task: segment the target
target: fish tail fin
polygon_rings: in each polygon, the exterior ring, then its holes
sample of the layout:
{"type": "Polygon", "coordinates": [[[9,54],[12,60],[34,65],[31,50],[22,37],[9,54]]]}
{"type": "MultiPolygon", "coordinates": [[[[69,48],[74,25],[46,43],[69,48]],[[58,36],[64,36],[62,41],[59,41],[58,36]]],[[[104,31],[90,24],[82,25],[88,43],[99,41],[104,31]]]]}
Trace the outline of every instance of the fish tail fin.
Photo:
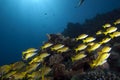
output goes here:
{"type": "Polygon", "coordinates": [[[27,77],[30,78],[32,76],[29,74],[27,74],[27,77]]]}
{"type": "Polygon", "coordinates": [[[102,41],[98,43],[102,45],[104,43],[102,41]]]}
{"type": "Polygon", "coordinates": [[[102,32],[106,35],[109,33],[106,32],[102,32]]]}
{"type": "Polygon", "coordinates": [[[91,53],[93,51],[89,49],[88,48],[88,52],[91,53]]]}
{"type": "Polygon", "coordinates": [[[57,51],[57,53],[62,53],[59,51],[57,51]]]}
{"type": "Polygon", "coordinates": [[[74,62],[74,58],[71,58],[72,62],[74,62]]]}
{"type": "Polygon", "coordinates": [[[23,55],[27,52],[25,52],[23,50],[22,55],[23,55]]]}
{"type": "Polygon", "coordinates": [[[82,39],[83,43],[87,42],[84,40],[83,40],[82,39]]]}
{"type": "Polygon", "coordinates": [[[115,37],[111,34],[108,35],[113,39],[115,37]]]}
{"type": "Polygon", "coordinates": [[[33,62],[34,61],[30,61],[29,64],[32,64],[33,62]]]}
{"type": "Polygon", "coordinates": [[[44,74],[42,74],[42,80],[44,80],[44,74]]]}
{"type": "Polygon", "coordinates": [[[91,68],[94,68],[94,64],[92,63],[89,64],[91,68]]]}
{"type": "Polygon", "coordinates": [[[51,48],[51,52],[52,51],[55,49],[51,48]]]}
{"type": "Polygon", "coordinates": [[[105,26],[102,27],[105,28],[105,26]]]}
{"type": "Polygon", "coordinates": [[[77,48],[76,50],[75,48],[75,52],[78,52],[77,48]]]}
{"type": "Polygon", "coordinates": [[[115,25],[117,25],[115,21],[114,24],[115,25]]]}
{"type": "Polygon", "coordinates": [[[78,41],[78,38],[75,38],[76,41],[78,41]]]}

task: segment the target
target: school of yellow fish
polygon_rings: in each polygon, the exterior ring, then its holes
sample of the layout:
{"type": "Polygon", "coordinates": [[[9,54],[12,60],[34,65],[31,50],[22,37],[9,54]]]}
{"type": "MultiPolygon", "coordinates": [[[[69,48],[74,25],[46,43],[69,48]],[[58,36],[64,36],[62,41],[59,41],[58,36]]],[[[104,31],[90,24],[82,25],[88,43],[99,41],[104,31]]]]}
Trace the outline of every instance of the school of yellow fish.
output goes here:
{"type": "MultiPolygon", "coordinates": [[[[96,54],[97,54],[97,58],[91,61],[89,64],[91,68],[94,68],[99,66],[102,65],[107,62],[107,60],[109,57],[111,53],[110,52],[112,48],[111,47],[106,45],[104,46],[101,45],[106,44],[113,39],[120,36],[120,31],[118,31],[116,25],[120,24],[120,19],[118,19],[112,25],[108,23],[102,26],[103,28],[103,30],[100,30],[96,32],[96,36],[103,35],[106,37],[102,39],[102,40],[98,42],[95,37],[90,36],[86,34],[82,34],[75,38],[73,39],[76,41],[81,41],[83,42],[76,47],[74,47],[75,55],[71,57],[71,61],[74,63],[76,61],[81,60],[86,57],[88,56],[88,54],[92,54],[92,52],[95,52],[98,48],[102,47],[101,48],[96,54]],[[87,55],[86,53],[87,52],[87,55]]],[[[52,69],[44,64],[43,63],[45,58],[49,56],[51,56],[51,54],[46,52],[39,53],[38,51],[39,49],[33,48],[30,48],[22,52],[22,59],[25,61],[29,61],[27,62],[19,61],[9,65],[4,65],[0,67],[0,74],[1,80],[9,78],[14,78],[14,80],[21,80],[25,78],[26,75],[28,79],[29,80],[39,80],[37,79],[45,80],[45,76],[52,71],[52,69]],[[40,67],[39,66],[43,66],[41,67],[40,67]],[[38,67],[40,68],[38,69],[38,67]]],[[[68,46],[66,46],[63,44],[56,44],[48,42],[47,41],[40,49],[40,50],[43,50],[49,48],[52,50],[50,51],[55,51],[59,54],[65,53],[66,52],[70,50],[68,46]]]]}

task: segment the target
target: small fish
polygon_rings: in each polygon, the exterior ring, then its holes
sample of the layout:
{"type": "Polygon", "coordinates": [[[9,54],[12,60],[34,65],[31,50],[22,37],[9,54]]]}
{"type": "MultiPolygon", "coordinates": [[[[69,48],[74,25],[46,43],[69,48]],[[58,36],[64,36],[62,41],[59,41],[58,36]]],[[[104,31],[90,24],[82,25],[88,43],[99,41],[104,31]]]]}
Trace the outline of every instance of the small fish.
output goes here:
{"type": "Polygon", "coordinates": [[[3,75],[7,73],[11,70],[11,66],[9,65],[4,65],[0,67],[0,75],[3,75]]]}
{"type": "Polygon", "coordinates": [[[45,60],[39,57],[41,56],[36,56],[38,57],[34,57],[29,63],[30,64],[43,62],[45,60]]]}
{"type": "Polygon", "coordinates": [[[30,74],[27,74],[27,77],[31,80],[37,80],[41,78],[41,72],[39,71],[35,71],[30,74]]]}
{"type": "Polygon", "coordinates": [[[91,46],[95,44],[94,42],[91,42],[86,45],[91,46]]]}
{"type": "Polygon", "coordinates": [[[83,42],[84,43],[88,43],[93,41],[97,38],[92,37],[88,37],[84,39],[83,42]]]}
{"type": "Polygon", "coordinates": [[[58,48],[57,53],[61,53],[66,52],[70,49],[68,47],[64,47],[59,49],[58,48]]]}
{"type": "Polygon", "coordinates": [[[32,52],[27,54],[23,56],[22,55],[23,60],[27,60],[32,57],[36,55],[37,53],[32,52]]]}
{"type": "Polygon", "coordinates": [[[5,79],[9,78],[17,72],[18,71],[12,71],[3,76],[3,80],[4,79],[7,78],[5,79]]]}
{"type": "Polygon", "coordinates": [[[38,62],[39,63],[43,61],[45,57],[47,57],[51,54],[45,53],[41,53],[41,54],[32,59],[29,63],[30,64],[38,62]]]}
{"type": "Polygon", "coordinates": [[[108,28],[107,28],[105,32],[103,32],[106,36],[108,33],[112,33],[116,31],[117,29],[117,27],[110,27],[108,28]]]}
{"type": "Polygon", "coordinates": [[[53,45],[53,43],[46,43],[40,48],[45,49],[53,45]]]}
{"type": "Polygon", "coordinates": [[[43,71],[44,75],[47,75],[52,69],[49,67],[45,66],[41,68],[40,67],[39,71],[43,71]]]}
{"type": "Polygon", "coordinates": [[[96,32],[96,35],[101,35],[102,34],[102,30],[100,30],[96,32]]]}
{"type": "Polygon", "coordinates": [[[54,50],[57,50],[65,46],[62,44],[57,44],[52,47],[51,48],[52,52],[54,50]]]}
{"type": "Polygon", "coordinates": [[[41,59],[42,59],[49,56],[51,54],[46,53],[42,53],[39,55],[41,59]]]}
{"type": "Polygon", "coordinates": [[[18,72],[12,75],[13,78],[14,76],[14,80],[22,80],[24,78],[27,73],[25,72],[18,72]]]}
{"type": "Polygon", "coordinates": [[[100,66],[107,62],[107,60],[103,60],[105,61],[99,62],[100,63],[95,66],[100,66]]]}
{"type": "Polygon", "coordinates": [[[31,64],[27,66],[26,66],[25,70],[27,71],[24,72],[28,73],[32,73],[31,72],[36,70],[41,63],[33,63],[31,64]]]}
{"type": "Polygon", "coordinates": [[[75,48],[76,53],[77,52],[83,50],[88,46],[84,44],[80,44],[80,46],[79,44],[77,48],[75,48]]]}
{"type": "Polygon", "coordinates": [[[117,32],[112,32],[114,33],[108,35],[112,38],[119,37],[120,36],[120,32],[119,31],[115,31],[117,32]]]}
{"type": "Polygon", "coordinates": [[[103,47],[101,51],[97,53],[100,55],[103,53],[107,53],[111,51],[111,47],[107,46],[103,47]]]}
{"type": "Polygon", "coordinates": [[[102,45],[98,43],[95,43],[95,44],[91,46],[88,50],[88,52],[90,52],[94,51],[100,47],[102,45]]]}
{"type": "Polygon", "coordinates": [[[76,41],[81,40],[89,36],[86,34],[82,34],[80,35],[76,38],[76,41]]]}
{"type": "Polygon", "coordinates": [[[110,52],[111,48],[112,47],[106,46],[102,48],[101,52],[106,53],[110,52]]]}
{"type": "Polygon", "coordinates": [[[25,63],[21,61],[17,61],[19,62],[14,62],[16,63],[12,64],[11,65],[12,70],[18,70],[25,66],[25,63]]]}
{"type": "Polygon", "coordinates": [[[112,39],[107,37],[103,39],[102,40],[100,43],[101,44],[109,42],[109,41],[112,39]]]}
{"type": "Polygon", "coordinates": [[[71,58],[72,60],[72,62],[85,58],[87,55],[84,54],[84,52],[80,52],[80,53],[76,55],[71,58]]]}
{"type": "Polygon", "coordinates": [[[27,50],[22,52],[22,55],[25,55],[27,53],[35,52],[39,49],[32,48],[31,48],[27,49],[27,50]]]}
{"type": "Polygon", "coordinates": [[[115,25],[120,24],[120,19],[119,19],[115,21],[114,24],[115,25]]]}
{"type": "Polygon", "coordinates": [[[41,71],[42,79],[43,80],[45,80],[45,76],[52,70],[50,67],[46,67],[46,65],[42,65],[44,66],[38,70],[41,71]]]}
{"type": "Polygon", "coordinates": [[[105,63],[106,62],[108,61],[106,60],[110,55],[110,53],[102,53],[104,54],[99,55],[96,60],[93,60],[93,62],[89,64],[91,67],[92,68],[96,67],[105,63]]]}
{"type": "Polygon", "coordinates": [[[104,53],[100,55],[99,55],[95,61],[96,65],[96,66],[100,64],[107,59],[110,55],[110,53],[104,53]]]}
{"type": "Polygon", "coordinates": [[[104,25],[103,24],[103,28],[106,28],[111,27],[111,24],[107,23],[104,25]]]}

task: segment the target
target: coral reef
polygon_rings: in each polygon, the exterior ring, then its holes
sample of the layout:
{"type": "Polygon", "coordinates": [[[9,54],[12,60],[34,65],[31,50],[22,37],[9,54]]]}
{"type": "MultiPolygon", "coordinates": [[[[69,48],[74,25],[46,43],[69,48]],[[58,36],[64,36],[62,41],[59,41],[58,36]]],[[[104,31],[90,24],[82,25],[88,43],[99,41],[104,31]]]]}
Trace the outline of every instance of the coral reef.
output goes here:
{"type": "Polygon", "coordinates": [[[120,80],[120,74],[117,74],[113,72],[100,70],[91,70],[93,71],[88,71],[88,72],[81,75],[77,75],[73,76],[71,80],[120,80]]]}

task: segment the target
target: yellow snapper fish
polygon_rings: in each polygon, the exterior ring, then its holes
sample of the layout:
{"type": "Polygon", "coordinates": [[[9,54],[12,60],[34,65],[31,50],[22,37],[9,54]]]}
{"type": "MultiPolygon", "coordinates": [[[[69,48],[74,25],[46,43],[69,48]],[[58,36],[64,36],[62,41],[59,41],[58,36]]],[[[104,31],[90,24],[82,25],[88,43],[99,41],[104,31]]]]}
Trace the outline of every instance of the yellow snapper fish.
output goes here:
{"type": "Polygon", "coordinates": [[[27,77],[31,80],[36,80],[40,79],[41,75],[41,72],[39,71],[35,71],[30,74],[27,74],[27,77]]]}
{"type": "Polygon", "coordinates": [[[94,51],[100,47],[102,45],[99,43],[96,43],[90,47],[89,49],[88,47],[88,52],[90,52],[94,51]]]}
{"type": "Polygon", "coordinates": [[[110,52],[111,48],[112,47],[106,46],[102,48],[101,52],[105,53],[106,52],[110,52]]]}
{"type": "Polygon", "coordinates": [[[32,52],[27,54],[26,53],[23,57],[22,55],[23,60],[27,60],[32,57],[36,55],[37,53],[32,52]]]}
{"type": "Polygon", "coordinates": [[[92,62],[88,64],[91,66],[89,67],[94,68],[95,66],[95,62],[92,62]]]}
{"type": "Polygon", "coordinates": [[[47,75],[52,69],[49,67],[45,66],[41,68],[38,70],[42,72],[43,70],[44,75],[47,75]]]}
{"type": "Polygon", "coordinates": [[[27,49],[27,50],[22,52],[22,56],[23,55],[27,53],[35,52],[39,49],[32,48],[31,48],[27,49]]]}
{"type": "Polygon", "coordinates": [[[50,42],[46,43],[40,48],[45,49],[53,45],[53,43],[48,43],[50,42]]]}
{"type": "Polygon", "coordinates": [[[110,55],[110,53],[104,53],[100,55],[100,57],[99,55],[95,61],[96,66],[100,64],[107,59],[110,55]]]}
{"type": "Polygon", "coordinates": [[[92,37],[88,37],[84,39],[83,42],[84,43],[88,43],[93,41],[97,38],[92,37]]]}
{"type": "Polygon", "coordinates": [[[38,56],[34,58],[28,63],[31,64],[39,62],[37,63],[39,63],[45,60],[43,59],[41,59],[40,56],[38,56]]]}
{"type": "Polygon", "coordinates": [[[109,42],[109,41],[112,39],[107,37],[103,39],[102,40],[100,43],[101,44],[109,42]]]}
{"type": "Polygon", "coordinates": [[[49,56],[51,54],[46,53],[42,53],[39,55],[41,59],[42,59],[49,56]]]}
{"type": "Polygon", "coordinates": [[[98,63],[100,64],[90,63],[91,68],[92,68],[103,65],[103,64],[107,62],[107,60],[105,60],[103,61],[98,63]]]}
{"type": "Polygon", "coordinates": [[[62,44],[57,44],[52,47],[51,48],[52,52],[54,50],[57,50],[65,46],[62,44]]]}
{"type": "Polygon", "coordinates": [[[116,31],[117,29],[117,27],[110,27],[108,28],[107,28],[105,32],[103,32],[106,36],[108,33],[112,33],[116,31]]]}
{"type": "Polygon", "coordinates": [[[77,52],[83,50],[88,46],[84,44],[80,44],[80,46],[79,44],[77,48],[75,48],[76,53],[77,52]]]}
{"type": "Polygon", "coordinates": [[[33,63],[27,66],[26,67],[26,73],[31,73],[31,72],[36,70],[40,64],[41,63],[33,63]]]}
{"type": "Polygon", "coordinates": [[[76,41],[81,40],[89,36],[86,34],[82,34],[80,35],[75,39],[76,41]]]}
{"type": "Polygon", "coordinates": [[[120,19],[119,19],[115,21],[114,24],[115,25],[120,24],[120,19]]]}
{"type": "Polygon", "coordinates": [[[12,71],[3,76],[3,80],[5,78],[9,78],[17,72],[18,71],[12,71]]]}
{"type": "Polygon", "coordinates": [[[7,73],[11,70],[11,66],[9,65],[4,65],[0,67],[0,74],[3,75],[7,73]]]}
{"type": "Polygon", "coordinates": [[[119,31],[115,31],[117,32],[112,32],[114,33],[108,35],[112,38],[119,37],[120,36],[120,32],[119,31]]]}
{"type": "Polygon", "coordinates": [[[102,30],[100,30],[96,32],[96,35],[101,35],[103,33],[102,30]]]}
{"type": "Polygon", "coordinates": [[[105,60],[103,61],[96,65],[96,66],[100,66],[107,62],[107,60],[105,60]]]}
{"type": "Polygon", "coordinates": [[[111,24],[107,23],[104,25],[103,24],[103,28],[106,28],[111,27],[111,24]]]}
{"type": "Polygon", "coordinates": [[[14,76],[14,80],[22,80],[24,78],[27,73],[25,72],[18,72],[12,75],[13,78],[14,76]]]}
{"type": "Polygon", "coordinates": [[[46,67],[46,65],[42,65],[44,66],[38,70],[41,71],[42,79],[43,80],[45,80],[45,75],[47,75],[51,70],[51,68],[50,67],[46,67]]]}
{"type": "Polygon", "coordinates": [[[25,63],[21,61],[17,61],[19,62],[14,62],[16,63],[12,64],[11,65],[12,70],[18,70],[25,66],[25,63]]]}
{"type": "Polygon", "coordinates": [[[89,64],[91,68],[93,68],[103,64],[108,60],[106,60],[110,55],[110,53],[104,53],[100,55],[99,55],[96,60],[93,60],[93,62],[89,64]]]}
{"type": "Polygon", "coordinates": [[[87,55],[84,54],[84,52],[80,52],[80,53],[72,57],[71,58],[72,62],[85,58],[87,55]]]}
{"type": "Polygon", "coordinates": [[[86,45],[91,46],[95,44],[94,42],[91,42],[86,45]]]}
{"type": "Polygon", "coordinates": [[[47,57],[51,54],[45,53],[41,53],[41,54],[32,59],[29,63],[30,64],[37,62],[41,62],[45,60],[43,59],[47,57]]]}
{"type": "Polygon", "coordinates": [[[61,53],[66,52],[69,50],[69,47],[64,47],[59,49],[58,48],[57,53],[61,53]]]}

